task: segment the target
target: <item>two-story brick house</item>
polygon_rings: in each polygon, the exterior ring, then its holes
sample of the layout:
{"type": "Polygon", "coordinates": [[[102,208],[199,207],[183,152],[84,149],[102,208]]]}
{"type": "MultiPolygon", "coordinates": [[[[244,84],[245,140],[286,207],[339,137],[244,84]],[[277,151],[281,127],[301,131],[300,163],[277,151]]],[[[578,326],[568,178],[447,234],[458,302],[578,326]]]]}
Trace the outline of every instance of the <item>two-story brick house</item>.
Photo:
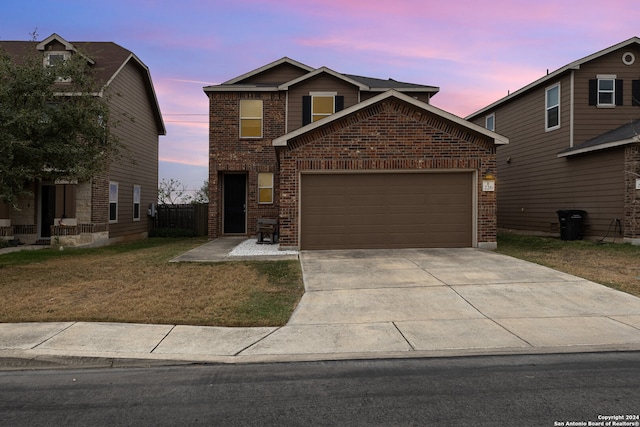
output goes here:
{"type": "Polygon", "coordinates": [[[497,149],[498,186],[498,226],[502,229],[539,234],[557,235],[560,230],[557,210],[586,210],[585,235],[591,238],[609,237],[640,244],[640,106],[640,38],[634,37],[571,63],[550,73],[467,117],[471,121],[507,136],[511,144],[497,149]]]}
{"type": "Polygon", "coordinates": [[[209,236],[254,234],[258,217],[279,220],[281,246],[308,249],[415,247],[494,247],[496,242],[495,193],[492,183],[495,176],[495,146],[509,142],[505,138],[430,105],[429,100],[439,91],[437,87],[342,74],[325,67],[315,69],[288,58],[283,58],[221,84],[203,88],[210,101],[210,201],[209,236]]]}
{"type": "MultiPolygon", "coordinates": [[[[110,163],[105,173],[83,182],[51,181],[38,181],[27,184],[32,196],[20,198],[17,210],[0,201],[0,236],[26,243],[58,244],[72,246],[95,246],[126,240],[146,237],[149,229],[148,206],[157,202],[158,174],[158,138],[166,132],[148,67],[132,52],[112,42],[71,42],[54,33],[43,41],[0,41],[0,48],[17,60],[23,55],[37,54],[43,57],[43,66],[53,60],[62,59],[81,54],[92,71],[96,86],[95,96],[103,97],[108,103],[111,117],[120,122],[111,129],[125,148],[125,156],[110,163]]],[[[60,91],[64,93],[66,82],[59,82],[60,91]]]]}

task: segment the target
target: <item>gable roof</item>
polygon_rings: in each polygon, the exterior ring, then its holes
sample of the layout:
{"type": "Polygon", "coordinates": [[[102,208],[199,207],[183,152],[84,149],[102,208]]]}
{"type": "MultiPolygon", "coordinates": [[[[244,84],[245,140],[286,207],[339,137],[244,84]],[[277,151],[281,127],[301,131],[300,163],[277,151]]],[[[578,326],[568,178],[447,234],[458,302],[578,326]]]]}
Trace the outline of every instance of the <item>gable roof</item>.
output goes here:
{"type": "Polygon", "coordinates": [[[44,51],[47,45],[55,41],[61,43],[67,51],[72,51],[83,56],[89,63],[96,83],[99,89],[97,94],[101,97],[104,91],[126,65],[131,63],[142,72],[144,82],[151,104],[159,135],[166,135],[166,130],[151,77],[149,69],[137,56],[130,51],[113,42],[69,42],[55,33],[41,42],[31,41],[0,41],[0,49],[6,52],[15,59],[34,51],[44,51]]]}
{"type": "Polygon", "coordinates": [[[324,66],[316,69],[286,57],[282,58],[218,85],[210,85],[203,88],[204,92],[231,91],[269,91],[288,90],[289,87],[323,73],[327,74],[351,84],[357,87],[362,91],[377,92],[382,92],[390,89],[394,89],[400,92],[426,92],[435,95],[441,88],[434,86],[401,82],[391,79],[386,80],[368,77],[340,73],[324,66]],[[241,83],[242,81],[283,64],[289,64],[299,68],[306,72],[304,75],[279,85],[269,84],[241,83]]]}
{"type": "Polygon", "coordinates": [[[520,89],[497,101],[467,116],[466,119],[470,120],[479,116],[537,87],[557,78],[561,75],[570,70],[575,70],[580,69],[581,65],[615,51],[633,44],[640,45],[640,37],[633,37],[629,39],[592,54],[566,65],[551,73],[527,85],[520,89]]]}
{"type": "Polygon", "coordinates": [[[366,90],[369,88],[367,86],[344,75],[336,72],[326,67],[321,67],[310,72],[293,80],[282,84],[278,86],[278,89],[283,90],[288,90],[290,86],[292,86],[296,84],[321,74],[328,74],[339,79],[356,86],[361,90],[366,90]]]}
{"type": "Polygon", "coordinates": [[[331,115],[323,119],[309,124],[272,140],[272,146],[286,146],[289,140],[299,136],[368,107],[389,98],[395,98],[399,100],[410,104],[418,108],[438,116],[453,123],[466,128],[474,132],[487,136],[492,139],[496,145],[508,144],[509,140],[505,137],[468,121],[455,115],[423,102],[400,92],[394,89],[390,89],[373,97],[331,115]]]}
{"type": "Polygon", "coordinates": [[[313,68],[292,59],[287,57],[284,57],[280,59],[272,62],[256,69],[248,72],[242,75],[222,83],[224,85],[231,85],[246,79],[283,64],[289,64],[299,68],[305,71],[310,72],[314,70],[313,68]]]}
{"type": "Polygon", "coordinates": [[[640,141],[640,119],[634,121],[607,132],[573,147],[564,150],[557,154],[557,157],[567,157],[599,150],[616,147],[629,144],[640,141]]]}
{"type": "Polygon", "coordinates": [[[434,94],[438,92],[440,88],[435,86],[422,85],[397,81],[390,78],[387,80],[375,78],[346,74],[343,75],[367,86],[369,91],[385,91],[389,89],[394,89],[398,91],[423,92],[433,92],[434,94]]]}

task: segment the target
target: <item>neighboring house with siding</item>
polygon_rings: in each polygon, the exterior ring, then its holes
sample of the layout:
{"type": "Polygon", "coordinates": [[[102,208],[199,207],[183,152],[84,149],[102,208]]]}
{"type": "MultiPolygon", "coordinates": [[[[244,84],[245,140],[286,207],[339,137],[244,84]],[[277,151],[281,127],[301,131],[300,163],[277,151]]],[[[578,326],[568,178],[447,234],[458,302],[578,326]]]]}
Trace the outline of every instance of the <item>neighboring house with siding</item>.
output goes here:
{"type": "Polygon", "coordinates": [[[278,220],[280,246],[306,249],[433,247],[496,247],[495,192],[493,188],[496,146],[509,142],[506,138],[430,105],[429,100],[439,91],[437,87],[339,73],[325,67],[313,68],[286,57],[218,85],[205,87],[204,91],[210,100],[209,237],[255,234],[258,218],[278,220]]]}
{"type": "Polygon", "coordinates": [[[575,209],[587,211],[585,235],[590,238],[614,237],[640,245],[640,96],[640,38],[634,37],[564,66],[498,101],[468,116],[468,120],[491,129],[509,138],[510,144],[497,150],[498,182],[498,226],[502,229],[540,234],[559,235],[558,210],[575,209]]]}
{"type": "Polygon", "coordinates": [[[45,61],[50,54],[62,57],[81,54],[86,58],[95,74],[98,95],[108,100],[111,116],[123,118],[112,131],[126,148],[126,154],[110,165],[105,173],[85,182],[35,182],[28,185],[33,197],[24,197],[18,201],[18,211],[0,202],[0,234],[6,239],[18,239],[23,243],[59,244],[76,246],[83,245],[100,245],[147,236],[149,225],[147,210],[150,204],[157,202],[158,174],[158,139],[166,132],[148,67],[132,52],[112,42],[70,42],[55,34],[40,42],[20,41],[0,41],[0,48],[16,58],[28,51],[39,52],[45,61]]]}

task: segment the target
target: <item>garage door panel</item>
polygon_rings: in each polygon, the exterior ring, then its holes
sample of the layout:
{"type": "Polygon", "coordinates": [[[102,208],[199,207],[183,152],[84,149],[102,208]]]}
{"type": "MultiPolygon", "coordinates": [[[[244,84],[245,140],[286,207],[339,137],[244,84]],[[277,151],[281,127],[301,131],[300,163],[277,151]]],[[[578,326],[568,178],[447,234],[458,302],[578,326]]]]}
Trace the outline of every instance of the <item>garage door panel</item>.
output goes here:
{"type": "Polygon", "coordinates": [[[472,173],[365,173],[358,174],[303,175],[301,193],[301,248],[306,249],[434,247],[467,247],[472,245],[472,173]]]}

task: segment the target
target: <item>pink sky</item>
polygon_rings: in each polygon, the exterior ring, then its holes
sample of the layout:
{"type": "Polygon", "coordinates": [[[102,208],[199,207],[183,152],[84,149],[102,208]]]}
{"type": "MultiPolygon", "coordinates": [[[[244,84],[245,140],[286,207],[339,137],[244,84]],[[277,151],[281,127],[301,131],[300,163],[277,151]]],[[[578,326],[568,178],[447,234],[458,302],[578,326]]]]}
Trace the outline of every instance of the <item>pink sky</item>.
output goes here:
{"type": "Polygon", "coordinates": [[[442,89],[433,99],[433,105],[463,117],[546,74],[575,60],[640,34],[640,2],[625,0],[606,2],[567,0],[428,1],[420,0],[284,0],[213,0],[149,0],[97,2],[82,0],[4,0],[0,16],[0,38],[7,40],[27,40],[36,27],[40,40],[55,32],[70,41],[113,41],[132,51],[149,66],[167,128],[167,135],[160,138],[160,179],[177,179],[196,190],[208,176],[208,105],[202,86],[220,83],[285,56],[314,67],[326,66],[338,72],[438,86],[442,89]]]}

